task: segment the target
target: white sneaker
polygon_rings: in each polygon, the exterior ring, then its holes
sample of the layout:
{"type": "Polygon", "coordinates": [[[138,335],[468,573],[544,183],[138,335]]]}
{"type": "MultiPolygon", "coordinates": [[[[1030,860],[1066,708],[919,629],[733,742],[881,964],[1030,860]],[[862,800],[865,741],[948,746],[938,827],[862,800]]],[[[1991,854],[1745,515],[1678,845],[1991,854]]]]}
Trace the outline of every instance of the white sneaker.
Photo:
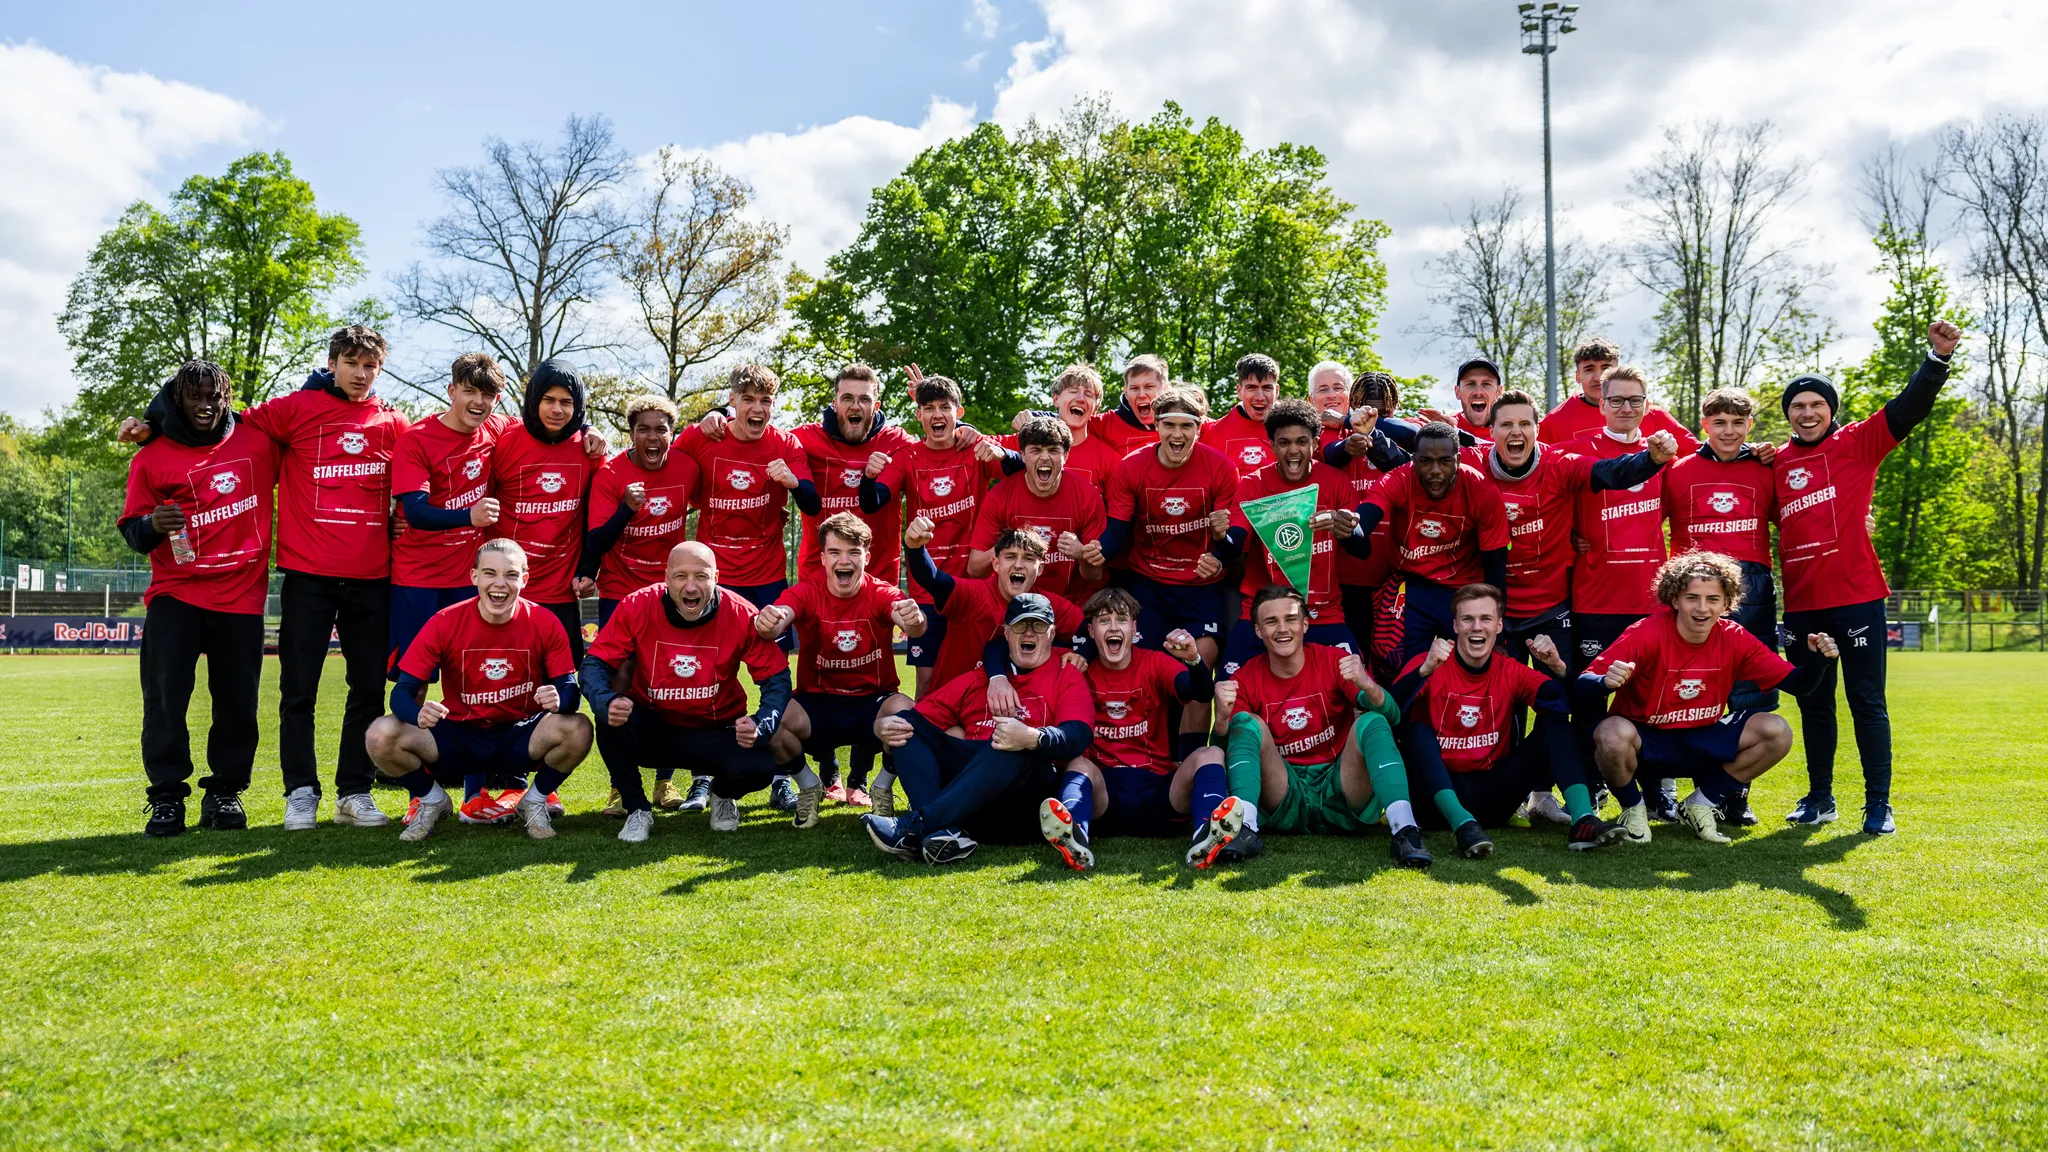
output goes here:
{"type": "Polygon", "coordinates": [[[808,829],[816,827],[819,822],[819,810],[824,791],[822,784],[800,788],[797,805],[793,819],[793,826],[798,829],[808,829]]]}
{"type": "Polygon", "coordinates": [[[376,805],[368,792],[341,797],[336,803],[333,818],[334,824],[364,827],[379,827],[387,825],[391,821],[376,805]]]}
{"type": "Polygon", "coordinates": [[[316,827],[319,795],[312,786],[303,786],[287,794],[282,826],[284,830],[292,831],[309,830],[316,827]]]}
{"type": "Polygon", "coordinates": [[[398,836],[402,841],[415,842],[423,840],[431,834],[438,820],[450,814],[455,809],[452,800],[444,794],[443,798],[437,802],[421,800],[411,820],[398,836]]]}
{"type": "Polygon", "coordinates": [[[1571,823],[1571,819],[1552,792],[1546,791],[1539,793],[1532,793],[1527,804],[1527,810],[1532,817],[1556,824],[1567,825],[1571,823]]]}
{"type": "Polygon", "coordinates": [[[1692,829],[1700,840],[1712,843],[1727,844],[1731,839],[1718,831],[1715,809],[1713,803],[1696,790],[1679,806],[1679,814],[1682,822],[1692,829]]]}
{"type": "Polygon", "coordinates": [[[868,788],[871,801],[871,814],[882,817],[893,817],[896,813],[894,784],[895,778],[893,773],[884,770],[878,772],[871,778],[868,788]]]}
{"type": "Polygon", "coordinates": [[[636,810],[626,816],[624,826],[618,836],[619,841],[630,843],[644,843],[649,839],[654,821],[651,810],[636,810]]]}
{"type": "Polygon", "coordinates": [[[534,788],[528,788],[522,795],[516,807],[516,812],[530,838],[539,840],[552,838],[556,834],[550,822],[545,794],[534,788]]]}
{"type": "Polygon", "coordinates": [[[714,794],[710,808],[710,829],[714,832],[735,832],[739,825],[739,807],[736,800],[720,797],[714,794]]]}
{"type": "Polygon", "coordinates": [[[1647,804],[1639,801],[1636,805],[1622,808],[1620,815],[1620,821],[1625,833],[1625,838],[1629,843],[1644,844],[1651,842],[1652,836],[1649,822],[1647,804]]]}

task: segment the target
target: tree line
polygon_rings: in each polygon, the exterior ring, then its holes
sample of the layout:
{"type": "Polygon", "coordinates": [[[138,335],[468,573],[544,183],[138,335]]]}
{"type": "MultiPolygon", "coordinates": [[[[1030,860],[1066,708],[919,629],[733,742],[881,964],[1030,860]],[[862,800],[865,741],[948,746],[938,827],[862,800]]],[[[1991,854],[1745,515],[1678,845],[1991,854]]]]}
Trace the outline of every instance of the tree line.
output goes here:
{"type": "MultiPolygon", "coordinates": [[[[296,386],[331,328],[355,320],[397,329],[399,349],[490,350],[518,382],[545,358],[568,356],[587,368],[600,421],[636,392],[657,391],[694,412],[712,403],[727,363],[744,354],[775,365],[800,409],[822,402],[831,369],[854,358],[893,372],[914,361],[963,381],[972,419],[993,427],[1038,398],[1060,366],[1079,359],[1112,369],[1137,352],[1155,352],[1220,406],[1231,400],[1231,365],[1246,351],[1268,352],[1297,375],[1322,358],[1373,369],[1389,285],[1379,249],[1389,229],[1336,194],[1319,151],[1291,142],[1253,149],[1233,127],[1168,104],[1147,120],[1124,119],[1101,97],[1010,130],[989,122],[923,151],[871,195],[859,234],[814,271],[787,267],[787,230],[752,211],[753,190],[700,156],[669,147],[636,161],[601,117],[571,119],[554,142],[486,140],[479,162],[435,174],[445,210],[423,226],[424,258],[369,294],[356,222],[321,206],[281,153],[255,153],[184,183],[161,206],[139,201],[97,242],[57,321],[73,352],[78,398],[39,423],[0,425],[5,554],[59,557],[68,498],[71,547],[81,563],[124,560],[108,510],[124,460],[110,433],[180,361],[200,355],[223,364],[245,404],[296,386]]],[[[1617,292],[1641,292],[1656,303],[1650,330],[1639,341],[1665,401],[1683,414],[1715,387],[1747,388],[1759,398],[1764,433],[1780,433],[1776,391],[1794,371],[1826,370],[1841,383],[1847,417],[1863,416],[1899,389],[1918,361],[1928,320],[1950,318],[1973,332],[1942,406],[1884,466],[1878,490],[1878,551],[1895,586],[2041,587],[2048,532],[2048,149],[2040,116],[1953,126],[1919,163],[1887,151],[1861,166],[1862,222],[1891,291],[1873,322],[1878,347],[1854,364],[1829,359],[1840,332],[1815,306],[1834,270],[1807,261],[1787,211],[1803,195],[1807,168],[1768,123],[1678,125],[1626,184],[1629,238],[1603,247],[1563,233],[1557,255],[1563,349],[1604,330],[1617,292]]],[[[1458,356],[1474,349],[1501,364],[1510,384],[1544,390],[1543,243],[1517,188],[1473,200],[1451,245],[1429,265],[1430,319],[1415,330],[1458,356]]],[[[423,413],[434,409],[446,370],[426,353],[387,365],[387,395],[423,413]]]]}

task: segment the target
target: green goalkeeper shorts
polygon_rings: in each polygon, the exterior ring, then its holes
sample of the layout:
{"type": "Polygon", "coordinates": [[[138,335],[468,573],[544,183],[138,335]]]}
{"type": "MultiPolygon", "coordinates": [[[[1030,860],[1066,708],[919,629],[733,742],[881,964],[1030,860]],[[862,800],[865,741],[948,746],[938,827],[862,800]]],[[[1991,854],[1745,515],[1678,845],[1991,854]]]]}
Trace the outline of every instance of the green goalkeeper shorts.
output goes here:
{"type": "Polygon", "coordinates": [[[1377,794],[1361,808],[1353,810],[1343,794],[1339,760],[1319,764],[1287,766],[1288,791],[1277,807],[1260,813],[1259,829],[1262,833],[1291,834],[1358,835],[1383,818],[1384,806],[1377,794]]]}

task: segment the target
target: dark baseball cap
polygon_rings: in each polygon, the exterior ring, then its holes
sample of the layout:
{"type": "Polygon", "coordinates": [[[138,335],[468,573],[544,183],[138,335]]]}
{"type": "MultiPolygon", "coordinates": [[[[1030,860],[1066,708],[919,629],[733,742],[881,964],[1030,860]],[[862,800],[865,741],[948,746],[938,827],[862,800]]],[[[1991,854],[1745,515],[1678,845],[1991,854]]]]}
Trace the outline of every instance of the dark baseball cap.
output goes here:
{"type": "Polygon", "coordinates": [[[1011,599],[1005,613],[1004,624],[1006,628],[1021,621],[1032,620],[1043,621],[1049,628],[1055,624],[1055,615],[1050,601],[1043,595],[1033,592],[1024,592],[1011,599]]]}

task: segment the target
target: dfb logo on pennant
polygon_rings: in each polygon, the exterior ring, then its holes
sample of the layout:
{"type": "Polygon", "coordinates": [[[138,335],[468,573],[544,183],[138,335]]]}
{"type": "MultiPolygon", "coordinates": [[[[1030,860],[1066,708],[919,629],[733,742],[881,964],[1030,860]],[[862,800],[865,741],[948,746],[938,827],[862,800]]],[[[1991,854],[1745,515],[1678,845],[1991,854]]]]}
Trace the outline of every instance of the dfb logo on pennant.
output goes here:
{"type": "Polygon", "coordinates": [[[949,474],[939,474],[931,478],[929,486],[932,496],[942,498],[950,495],[954,487],[954,477],[949,474]]]}
{"type": "Polygon", "coordinates": [[[230,495],[239,485],[240,481],[238,476],[232,471],[223,471],[214,474],[211,478],[210,486],[213,490],[222,495],[230,495]]]}
{"type": "Polygon", "coordinates": [[[1730,512],[1736,507],[1737,499],[1733,492],[1719,491],[1711,494],[1708,501],[1709,505],[1716,513],[1725,514],[1730,512]]]}
{"type": "Polygon", "coordinates": [[[649,515],[655,517],[660,517],[664,515],[671,509],[672,503],[670,498],[665,495],[650,496],[646,501],[645,508],[649,515]]]}
{"type": "Polygon", "coordinates": [[[1798,492],[1808,486],[1812,479],[1812,474],[1810,470],[1804,467],[1795,467],[1786,473],[1786,483],[1789,488],[1798,492]]]}
{"type": "Polygon", "coordinates": [[[680,678],[689,679],[695,676],[700,666],[699,660],[695,656],[687,654],[678,654],[671,658],[670,666],[673,673],[680,678]]]}
{"type": "Polygon", "coordinates": [[[755,481],[751,471],[735,468],[728,473],[727,481],[732,488],[739,491],[744,491],[750,488],[755,481]]]}
{"type": "Polygon", "coordinates": [[[1458,719],[1465,728],[1475,728],[1480,720],[1480,707],[1473,704],[1459,706],[1458,719]]]}
{"type": "Polygon", "coordinates": [[[539,488],[546,493],[553,494],[560,491],[566,484],[564,476],[558,472],[542,472],[538,477],[536,482],[539,488]]]}
{"type": "Polygon", "coordinates": [[[498,657],[484,659],[481,663],[480,668],[481,673],[488,679],[492,681],[499,681],[504,679],[511,673],[511,663],[509,659],[498,657]]]}
{"type": "Polygon", "coordinates": [[[860,640],[859,631],[852,629],[844,629],[836,632],[834,642],[839,651],[851,653],[858,645],[860,640]]]}
{"type": "Polygon", "coordinates": [[[1678,681],[1676,687],[1676,693],[1681,699],[1691,700],[1699,696],[1704,690],[1704,681],[1699,678],[1685,678],[1678,681]]]}
{"type": "Polygon", "coordinates": [[[343,432],[338,438],[338,443],[342,450],[351,455],[361,454],[367,448],[367,437],[361,432],[343,432]]]}
{"type": "Polygon", "coordinates": [[[1188,510],[1188,502],[1184,498],[1176,496],[1164,497],[1161,503],[1162,510],[1166,515],[1177,517],[1184,515],[1188,510]]]}
{"type": "Polygon", "coordinates": [[[1300,547],[1302,543],[1302,533],[1299,526],[1290,522],[1281,525],[1275,532],[1276,543],[1280,548],[1290,550],[1300,547]]]}
{"type": "Polygon", "coordinates": [[[1288,708],[1284,713],[1282,718],[1284,723],[1292,730],[1298,731],[1305,728],[1310,722],[1312,717],[1308,708],[1298,706],[1288,708]]]}

